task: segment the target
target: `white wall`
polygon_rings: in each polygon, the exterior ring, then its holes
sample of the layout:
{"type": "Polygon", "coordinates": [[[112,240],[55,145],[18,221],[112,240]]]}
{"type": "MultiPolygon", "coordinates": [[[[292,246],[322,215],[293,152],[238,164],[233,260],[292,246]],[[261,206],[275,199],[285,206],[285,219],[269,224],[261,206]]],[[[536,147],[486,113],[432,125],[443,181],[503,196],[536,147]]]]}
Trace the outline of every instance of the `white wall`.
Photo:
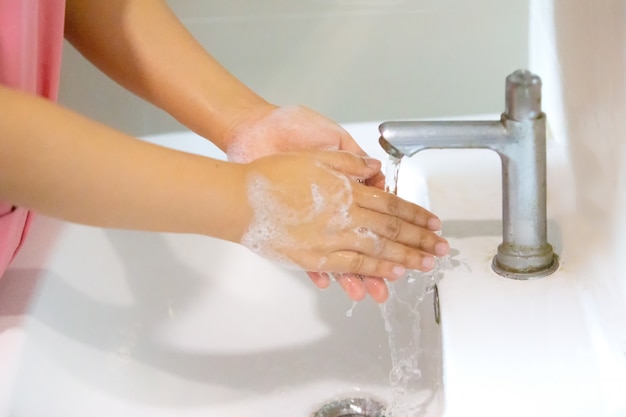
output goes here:
{"type": "Polygon", "coordinates": [[[576,183],[576,205],[572,208],[575,220],[565,226],[564,234],[577,237],[565,241],[576,262],[588,264],[588,273],[579,284],[584,299],[589,300],[588,307],[590,314],[603,324],[612,343],[610,347],[619,349],[626,355],[626,68],[626,3],[622,0],[531,0],[531,68],[544,76],[544,109],[548,115],[555,138],[564,142],[567,146],[576,183]]]}
{"type": "MultiPolygon", "coordinates": [[[[267,99],[278,104],[305,104],[341,122],[502,112],[504,98],[503,87],[505,75],[528,64],[528,0],[362,0],[169,0],[169,4],[199,41],[232,72],[267,99]]],[[[90,116],[133,134],[144,134],[182,129],[168,116],[126,93],[96,71],[68,46],[65,51],[60,102],[90,116]]]]}

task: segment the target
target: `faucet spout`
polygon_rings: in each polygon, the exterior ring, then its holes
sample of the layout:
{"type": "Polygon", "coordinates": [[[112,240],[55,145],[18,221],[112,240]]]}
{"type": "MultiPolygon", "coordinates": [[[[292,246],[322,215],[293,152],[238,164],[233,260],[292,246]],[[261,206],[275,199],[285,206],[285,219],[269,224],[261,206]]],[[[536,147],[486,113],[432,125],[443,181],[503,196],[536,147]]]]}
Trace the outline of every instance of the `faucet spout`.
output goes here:
{"type": "Polygon", "coordinates": [[[379,142],[386,151],[396,157],[412,156],[418,152],[427,149],[457,149],[486,148],[493,149],[498,148],[506,132],[504,125],[499,121],[409,121],[405,122],[386,122],[381,124],[379,128],[381,135],[379,142]]]}
{"type": "Polygon", "coordinates": [[[546,134],[545,116],[541,109],[541,79],[526,70],[518,70],[506,78],[506,108],[499,121],[430,121],[386,122],[380,125],[380,145],[391,155],[397,158],[413,155],[425,149],[472,149],[477,148],[490,149],[498,153],[502,162],[503,212],[503,239],[492,262],[493,270],[503,276],[516,279],[527,279],[549,275],[558,268],[558,257],[554,254],[552,246],[547,242],[546,207],[546,134]]]}

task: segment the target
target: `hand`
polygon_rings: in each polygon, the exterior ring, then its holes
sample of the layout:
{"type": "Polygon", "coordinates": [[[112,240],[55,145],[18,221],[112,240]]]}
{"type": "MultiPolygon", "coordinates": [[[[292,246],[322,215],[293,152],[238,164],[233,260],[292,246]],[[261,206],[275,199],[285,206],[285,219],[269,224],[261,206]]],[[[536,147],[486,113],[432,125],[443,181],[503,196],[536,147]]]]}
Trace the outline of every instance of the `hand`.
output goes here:
{"type": "MultiPolygon", "coordinates": [[[[247,194],[252,216],[249,226],[241,239],[241,243],[263,256],[290,265],[321,273],[335,272],[362,275],[394,280],[403,275],[406,269],[430,270],[434,265],[434,255],[441,256],[448,252],[448,243],[433,231],[440,222],[433,214],[422,208],[376,188],[361,184],[356,180],[370,178],[380,171],[380,163],[376,160],[356,156],[346,152],[328,151],[278,154],[253,161],[246,166],[247,194]]],[[[379,280],[366,284],[379,297],[379,280]]],[[[351,296],[359,295],[350,286],[351,282],[342,284],[351,296]]]]}
{"type": "MultiPolygon", "coordinates": [[[[269,104],[254,109],[238,119],[229,129],[227,154],[230,161],[243,163],[276,153],[316,149],[343,150],[358,155],[366,156],[366,154],[348,133],[341,126],[325,117],[305,107],[296,106],[280,108],[269,104]]],[[[333,276],[353,300],[360,300],[368,293],[378,302],[384,302],[388,296],[387,288],[382,278],[350,274],[333,273],[333,276]]],[[[307,273],[316,286],[322,289],[327,288],[331,282],[330,274],[308,271],[307,273]]],[[[383,190],[385,178],[380,171],[366,180],[366,184],[383,190]]]]}
{"type": "MultiPolygon", "coordinates": [[[[229,128],[227,151],[228,159],[233,162],[246,163],[262,157],[282,152],[292,152],[314,150],[343,150],[357,155],[366,156],[366,154],[348,133],[341,126],[320,114],[302,106],[279,107],[268,105],[258,107],[242,116],[229,128]]],[[[367,184],[384,189],[384,176],[379,172],[367,180],[367,184]]]]}
{"type": "MultiPolygon", "coordinates": [[[[316,149],[344,150],[362,156],[366,155],[350,135],[338,124],[307,108],[296,106],[279,108],[273,105],[261,106],[247,113],[231,126],[229,133],[227,152],[229,160],[236,162],[248,162],[274,153],[316,149]]],[[[388,296],[387,286],[382,278],[343,273],[333,273],[332,275],[353,300],[361,300],[369,293],[376,302],[384,302],[388,296]]],[[[328,273],[310,271],[306,272],[317,287],[324,289],[330,285],[331,279],[328,273]]],[[[384,177],[380,171],[365,180],[365,184],[384,189],[384,177]]],[[[440,221],[432,220],[433,231],[440,229],[440,221]]]]}

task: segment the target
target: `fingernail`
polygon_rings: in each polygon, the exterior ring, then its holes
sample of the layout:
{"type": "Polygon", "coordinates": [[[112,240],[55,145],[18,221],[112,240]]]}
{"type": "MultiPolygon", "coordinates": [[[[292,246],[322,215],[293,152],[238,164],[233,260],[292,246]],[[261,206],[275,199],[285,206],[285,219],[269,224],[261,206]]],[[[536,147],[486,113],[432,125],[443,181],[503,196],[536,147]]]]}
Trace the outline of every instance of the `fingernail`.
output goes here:
{"type": "Polygon", "coordinates": [[[449,244],[446,242],[439,242],[434,246],[435,254],[438,256],[444,256],[448,254],[449,250],[449,244]]]}
{"type": "Polygon", "coordinates": [[[392,268],[392,273],[393,273],[395,278],[398,278],[402,276],[406,272],[406,268],[402,266],[398,265],[397,265],[392,268]]]}
{"type": "Polygon", "coordinates": [[[434,257],[432,257],[428,256],[428,257],[423,258],[422,263],[423,268],[426,270],[431,270],[435,265],[435,261],[434,257]]]}
{"type": "Polygon", "coordinates": [[[441,223],[440,219],[436,218],[437,217],[433,217],[429,219],[427,225],[428,228],[433,231],[437,231],[441,229],[441,227],[442,223],[441,223]]]}
{"type": "Polygon", "coordinates": [[[380,161],[370,157],[363,157],[364,160],[367,166],[374,169],[380,169],[381,165],[380,161]]]}

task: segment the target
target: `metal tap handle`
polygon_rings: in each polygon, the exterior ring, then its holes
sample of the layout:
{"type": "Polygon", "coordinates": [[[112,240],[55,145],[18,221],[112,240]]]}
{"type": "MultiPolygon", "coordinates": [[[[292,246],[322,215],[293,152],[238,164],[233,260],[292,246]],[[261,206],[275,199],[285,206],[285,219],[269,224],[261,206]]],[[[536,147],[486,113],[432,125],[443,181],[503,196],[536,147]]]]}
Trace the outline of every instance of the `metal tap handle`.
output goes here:
{"type": "Polygon", "coordinates": [[[542,83],[540,77],[527,70],[518,70],[506,77],[506,96],[505,117],[511,120],[520,121],[538,119],[542,115],[541,104],[541,89],[542,83]]]}

